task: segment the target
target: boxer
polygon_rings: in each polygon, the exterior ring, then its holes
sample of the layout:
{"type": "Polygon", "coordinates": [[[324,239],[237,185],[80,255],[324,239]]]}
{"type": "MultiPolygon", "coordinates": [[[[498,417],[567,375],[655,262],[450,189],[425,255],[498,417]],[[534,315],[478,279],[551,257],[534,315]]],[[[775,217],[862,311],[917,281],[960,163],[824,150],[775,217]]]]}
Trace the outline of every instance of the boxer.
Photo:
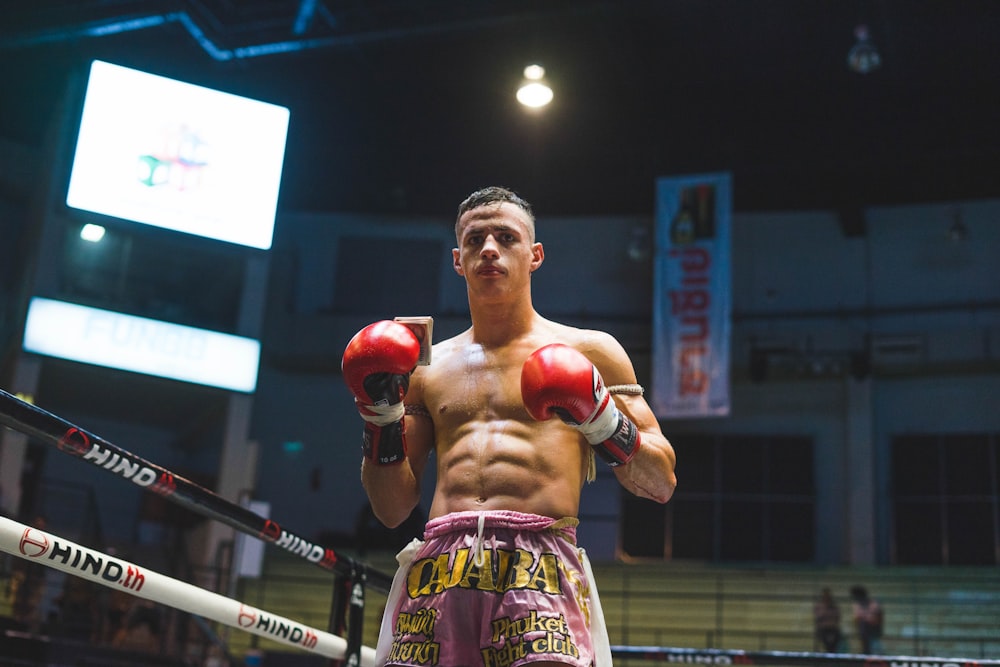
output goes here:
{"type": "Polygon", "coordinates": [[[433,364],[419,366],[419,339],[403,324],[386,320],[365,327],[348,343],[341,365],[364,422],[362,481],[377,518],[390,528],[403,523],[420,501],[422,479],[433,454],[436,482],[424,535],[402,551],[380,634],[377,657],[378,665],[521,666],[612,664],[599,600],[585,551],[575,543],[580,499],[586,481],[594,478],[597,457],[607,463],[620,483],[633,494],[667,503],[676,485],[674,452],[644,398],[626,350],[608,333],[568,326],[543,318],[533,307],[530,276],[544,263],[544,248],[535,238],[535,219],[529,203],[505,188],[487,188],[471,194],[459,207],[452,266],[466,282],[472,324],[466,331],[433,345],[433,364]]]}

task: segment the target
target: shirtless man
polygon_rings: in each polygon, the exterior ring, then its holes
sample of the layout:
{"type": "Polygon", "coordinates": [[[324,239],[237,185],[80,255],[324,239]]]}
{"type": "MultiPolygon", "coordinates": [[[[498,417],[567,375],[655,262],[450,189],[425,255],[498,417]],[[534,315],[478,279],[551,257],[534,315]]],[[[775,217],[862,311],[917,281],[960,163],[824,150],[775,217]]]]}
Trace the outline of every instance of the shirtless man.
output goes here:
{"type": "Polygon", "coordinates": [[[418,337],[406,326],[384,320],[358,332],[345,351],[343,370],[365,424],[362,480],[377,518],[391,528],[405,520],[420,500],[420,480],[433,452],[437,480],[424,539],[403,551],[379,639],[378,664],[505,667],[515,665],[610,665],[610,653],[587,557],[574,541],[583,483],[595,475],[595,455],[610,465],[619,482],[632,493],[664,503],[675,488],[674,453],[643,396],[627,353],[610,334],[562,325],[539,316],[532,304],[531,275],[544,261],[543,245],[535,240],[535,220],[529,203],[504,188],[487,188],[474,193],[460,205],[453,258],[455,271],[466,279],[472,324],[469,330],[433,346],[432,365],[415,367],[419,353],[418,337]]]}

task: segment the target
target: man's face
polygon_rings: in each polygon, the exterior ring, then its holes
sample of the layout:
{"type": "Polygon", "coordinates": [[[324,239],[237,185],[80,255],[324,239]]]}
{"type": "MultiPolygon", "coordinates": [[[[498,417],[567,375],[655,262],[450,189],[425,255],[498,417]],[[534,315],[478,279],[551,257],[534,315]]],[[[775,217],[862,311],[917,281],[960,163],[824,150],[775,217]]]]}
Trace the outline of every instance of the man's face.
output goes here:
{"type": "Polygon", "coordinates": [[[534,226],[525,212],[512,203],[504,202],[496,204],[488,204],[466,212],[459,220],[458,248],[453,249],[454,267],[457,273],[465,277],[471,290],[508,290],[529,282],[529,276],[541,263],[544,256],[541,244],[534,242],[534,226]]]}

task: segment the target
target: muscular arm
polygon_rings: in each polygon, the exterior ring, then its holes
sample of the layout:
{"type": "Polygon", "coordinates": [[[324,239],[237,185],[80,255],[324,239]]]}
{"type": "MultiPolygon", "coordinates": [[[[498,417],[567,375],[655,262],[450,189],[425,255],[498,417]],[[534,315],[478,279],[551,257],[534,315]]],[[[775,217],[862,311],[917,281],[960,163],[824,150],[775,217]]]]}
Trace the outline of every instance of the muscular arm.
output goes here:
{"type": "MultiPolygon", "coordinates": [[[[641,396],[619,394],[614,396],[617,405],[636,425],[641,435],[641,445],[635,455],[628,463],[613,468],[613,472],[621,484],[633,494],[663,503],[667,502],[673,493],[677,483],[674,469],[676,461],[673,448],[663,433],[655,416],[645,399],[641,396]]],[[[594,333],[580,349],[597,367],[607,386],[637,383],[633,365],[623,347],[611,335],[594,333]]]]}
{"type": "Polygon", "coordinates": [[[420,500],[420,479],[433,442],[431,420],[406,417],[404,405],[409,390],[419,405],[420,397],[418,364],[420,352],[420,342],[413,330],[396,321],[381,320],[362,328],[349,342],[345,350],[341,365],[345,381],[354,396],[359,413],[365,422],[362,443],[363,447],[362,480],[376,517],[389,528],[399,526],[410,514],[420,500]]]}
{"type": "Polygon", "coordinates": [[[675,465],[675,453],[669,442],[662,432],[656,419],[645,400],[639,396],[616,396],[615,400],[619,407],[637,426],[641,434],[641,446],[633,459],[626,464],[613,468],[613,472],[621,484],[633,494],[663,503],[667,502],[672,495],[676,486],[675,465]]]}
{"type": "MultiPolygon", "coordinates": [[[[394,528],[407,519],[421,499],[421,480],[434,444],[434,429],[430,417],[426,415],[407,414],[405,422],[408,456],[398,465],[383,466],[375,465],[363,458],[361,477],[375,516],[387,527],[394,528]]],[[[413,383],[407,402],[419,400],[419,388],[413,383]]]]}

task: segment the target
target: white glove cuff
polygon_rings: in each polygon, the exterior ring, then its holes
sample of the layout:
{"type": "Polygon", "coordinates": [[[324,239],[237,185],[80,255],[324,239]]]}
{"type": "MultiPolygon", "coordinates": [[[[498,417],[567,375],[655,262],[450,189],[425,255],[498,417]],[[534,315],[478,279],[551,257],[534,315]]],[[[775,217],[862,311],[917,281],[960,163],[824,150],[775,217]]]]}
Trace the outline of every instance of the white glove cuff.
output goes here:
{"type": "Polygon", "coordinates": [[[381,427],[399,421],[404,418],[405,410],[403,402],[400,402],[389,405],[367,405],[357,404],[362,417],[365,421],[381,427]]]}
{"type": "Polygon", "coordinates": [[[589,443],[595,445],[605,442],[615,434],[619,427],[618,410],[613,400],[605,393],[607,403],[600,406],[596,409],[597,414],[593,415],[583,424],[577,427],[582,432],[589,443]]]}

